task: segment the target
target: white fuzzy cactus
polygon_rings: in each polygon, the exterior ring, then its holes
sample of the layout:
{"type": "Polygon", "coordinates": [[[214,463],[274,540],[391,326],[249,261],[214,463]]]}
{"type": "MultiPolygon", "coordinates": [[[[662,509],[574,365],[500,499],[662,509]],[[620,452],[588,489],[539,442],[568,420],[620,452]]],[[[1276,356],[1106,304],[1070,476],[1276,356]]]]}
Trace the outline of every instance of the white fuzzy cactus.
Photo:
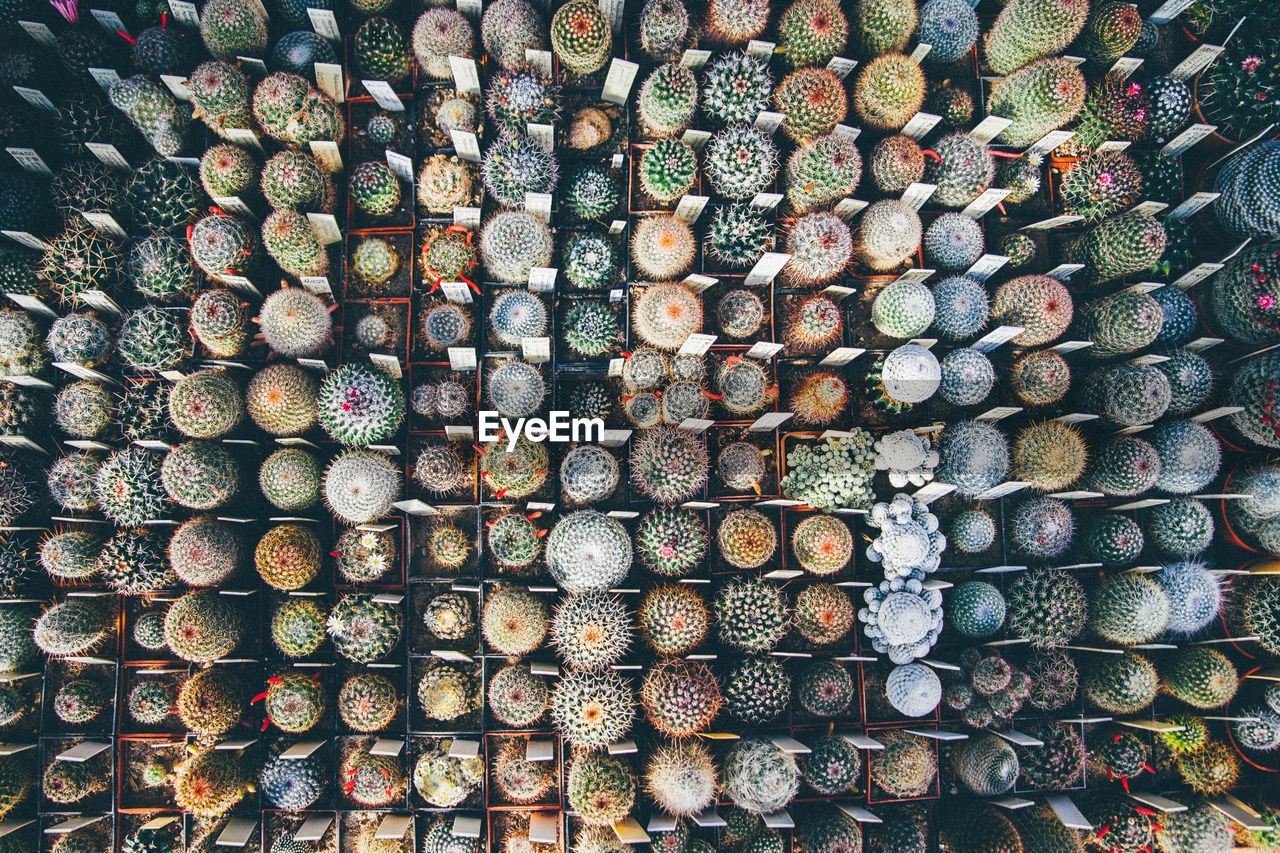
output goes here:
{"type": "Polygon", "coordinates": [[[891,485],[895,488],[904,488],[909,484],[922,486],[933,480],[934,470],[939,462],[939,455],[932,447],[927,434],[919,434],[908,428],[885,435],[874,443],[876,454],[876,469],[887,472],[891,485]]]}

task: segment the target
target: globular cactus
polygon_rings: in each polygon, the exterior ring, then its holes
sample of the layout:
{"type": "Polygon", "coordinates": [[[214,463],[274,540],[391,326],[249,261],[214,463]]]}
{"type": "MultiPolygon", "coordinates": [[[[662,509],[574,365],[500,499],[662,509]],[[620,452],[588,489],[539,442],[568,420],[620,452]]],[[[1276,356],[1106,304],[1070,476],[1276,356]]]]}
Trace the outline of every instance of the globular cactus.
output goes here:
{"type": "Polygon", "coordinates": [[[1012,123],[996,138],[1000,141],[1018,147],[1031,145],[1047,133],[1062,127],[1076,118],[1085,104],[1086,82],[1078,67],[1063,57],[1045,57],[1032,62],[993,83],[989,113],[1009,119],[1012,123]]]}
{"type": "Polygon", "coordinates": [[[556,11],[551,20],[551,46],[554,53],[565,68],[576,75],[588,76],[602,69],[608,62],[612,49],[612,34],[609,22],[596,6],[584,0],[572,0],[556,11]]]}
{"type": "Polygon", "coordinates": [[[169,540],[169,563],[178,579],[194,587],[215,587],[237,570],[243,554],[243,543],[232,526],[209,515],[198,515],[182,524],[169,540]]]}
{"type": "Polygon", "coordinates": [[[849,22],[840,4],[834,0],[792,0],[778,20],[779,50],[793,67],[825,65],[830,59],[843,51],[848,40],[849,22]]]}
{"type": "Polygon", "coordinates": [[[690,16],[682,0],[647,0],[641,10],[639,21],[639,40],[641,49],[654,61],[672,61],[679,58],[690,39],[690,16]]]}
{"type": "MultiPolygon", "coordinates": [[[[701,299],[687,287],[678,283],[661,283],[648,286],[636,296],[632,304],[632,322],[635,333],[645,343],[663,350],[674,351],[681,347],[691,334],[699,331],[702,327],[703,313],[701,299]]],[[[637,231],[637,240],[641,237],[641,233],[637,231]]]]}
{"type": "Polygon", "coordinates": [[[251,108],[258,125],[270,136],[287,144],[303,146],[314,140],[341,141],[345,132],[345,125],[340,108],[303,78],[287,72],[276,72],[266,77],[255,89],[251,108]]]}
{"type": "Polygon", "coordinates": [[[221,446],[207,442],[191,441],[175,447],[165,458],[161,467],[161,480],[170,499],[180,506],[197,510],[210,510],[224,505],[234,497],[239,488],[239,467],[234,456],[221,446]]]}
{"type": "Polygon", "coordinates": [[[507,664],[489,679],[487,696],[488,710],[500,722],[515,727],[522,727],[534,724],[542,718],[548,708],[550,692],[545,678],[531,673],[527,664],[507,664]]]}
{"type": "Polygon", "coordinates": [[[988,549],[994,543],[996,532],[995,522],[988,513],[981,510],[969,510],[961,513],[952,520],[950,530],[947,534],[948,543],[964,553],[980,553],[988,549]]]}
{"type": "Polygon", "coordinates": [[[578,593],[611,588],[625,577],[631,565],[631,548],[630,537],[619,522],[593,510],[579,510],[559,520],[547,539],[547,565],[554,579],[566,591],[578,593]]]}
{"type": "Polygon", "coordinates": [[[918,214],[911,206],[897,200],[885,199],[872,204],[863,213],[854,237],[855,256],[875,273],[889,272],[899,268],[910,260],[920,246],[922,228],[918,214]]]}
{"type": "Polygon", "coordinates": [[[1083,436],[1077,427],[1053,420],[1024,427],[1016,437],[1013,447],[1013,469],[1015,478],[1031,483],[1032,487],[1047,492],[1062,491],[1071,487],[1084,474],[1088,450],[1083,436]]]}
{"type": "Polygon", "coordinates": [[[1012,279],[997,287],[991,306],[992,318],[1005,324],[1021,326],[1025,329],[1013,339],[1017,344],[1026,347],[1037,346],[1054,341],[1065,332],[1073,316],[1073,304],[1070,292],[1061,281],[1045,275],[1027,275],[1012,279]]]}
{"type": "Polygon", "coordinates": [[[926,159],[924,181],[938,185],[930,201],[947,208],[960,208],[966,206],[991,185],[995,177],[994,159],[985,144],[964,133],[957,132],[943,137],[935,142],[931,150],[934,155],[926,159]]]}
{"type": "Polygon", "coordinates": [[[1083,540],[1085,548],[1094,559],[1107,565],[1120,566],[1132,564],[1140,554],[1146,541],[1137,522],[1129,517],[1112,512],[1095,518],[1084,530],[1083,540]]]}
{"type": "Polygon", "coordinates": [[[193,303],[189,317],[191,332],[212,356],[218,358],[234,358],[242,354],[249,338],[247,314],[244,309],[246,305],[238,296],[226,289],[215,288],[203,291],[193,303]]]}
{"type": "Polygon", "coordinates": [[[337,705],[339,715],[344,724],[355,731],[364,733],[381,731],[387,727],[398,713],[401,700],[395,685],[383,675],[371,672],[360,672],[348,678],[338,692],[337,705]]]}
{"type": "Polygon", "coordinates": [[[984,237],[981,228],[975,220],[961,214],[947,213],[934,220],[925,231],[922,240],[925,262],[944,271],[954,272],[966,269],[979,259],[985,251],[984,237]]]}
{"type": "Polygon", "coordinates": [[[996,383],[996,370],[988,357],[977,351],[969,348],[947,352],[940,363],[942,381],[938,386],[938,395],[953,406],[976,406],[986,398],[996,383]]]}
{"type": "Polygon", "coordinates": [[[1085,481],[1090,487],[1107,495],[1128,497],[1140,494],[1153,487],[1160,474],[1160,456],[1150,442],[1132,435],[1123,435],[1111,439],[1096,448],[1095,455],[1087,468],[1085,481]]]}
{"type": "Polygon", "coordinates": [[[189,592],[171,604],[165,616],[164,634],[171,651],[180,658],[198,663],[207,663],[229,654],[239,643],[242,632],[241,615],[230,601],[214,592],[189,592]]]}
{"type": "Polygon", "coordinates": [[[1143,22],[1136,8],[1126,3],[1111,0],[1098,5],[1093,9],[1080,36],[1079,46],[1086,59],[1101,64],[1120,58],[1137,42],[1143,22]]]}
{"type": "Polygon", "coordinates": [[[1017,756],[1010,744],[995,734],[987,734],[981,737],[964,741],[953,758],[952,764],[964,787],[978,796],[998,796],[1011,790],[1018,777],[1020,768],[1017,756]]]}
{"type": "Polygon", "coordinates": [[[847,117],[848,101],[842,79],[826,68],[801,67],[784,77],[773,91],[774,106],[784,117],[782,128],[784,134],[796,144],[831,132],[847,117]]]}
{"type": "Polygon", "coordinates": [[[713,189],[719,194],[731,199],[742,201],[750,199],[769,186],[777,169],[777,150],[769,136],[758,129],[738,126],[729,128],[713,136],[704,151],[704,169],[713,189]]]}
{"type": "Polygon", "coordinates": [[[665,576],[678,577],[688,572],[700,562],[707,552],[707,532],[700,518],[695,514],[683,510],[663,508],[652,511],[641,520],[636,532],[636,549],[646,566],[652,571],[665,576]]]}
{"type": "Polygon", "coordinates": [[[321,497],[321,467],[313,455],[299,448],[281,448],[270,455],[263,463],[259,471],[258,483],[264,497],[276,508],[287,511],[299,511],[314,505],[321,497]]]}
{"type": "Polygon", "coordinates": [[[672,62],[654,69],[644,81],[640,88],[637,103],[637,114],[646,133],[654,138],[667,138],[678,136],[691,122],[698,105],[698,87],[693,72],[685,66],[672,62]]]}
{"type": "Polygon", "coordinates": [[[1006,440],[999,430],[989,424],[976,421],[963,421],[950,425],[942,432],[938,446],[941,461],[937,473],[938,481],[956,485],[960,494],[974,496],[999,483],[1009,469],[1009,448],[1006,440]]]}
{"type": "Polygon", "coordinates": [[[604,746],[615,741],[629,730],[634,714],[633,697],[630,685],[622,676],[610,669],[600,673],[568,672],[556,683],[551,699],[551,714],[556,727],[567,741],[576,746],[587,747],[604,746]]]}
{"type": "Polygon", "coordinates": [[[559,168],[554,154],[539,142],[525,135],[503,134],[498,141],[487,149],[481,164],[481,175],[487,192],[501,204],[508,207],[522,205],[528,193],[553,193],[559,181],[559,168]]]}
{"type": "Polygon", "coordinates": [[[644,151],[640,158],[639,173],[641,188],[647,196],[661,203],[669,203],[677,200],[693,188],[697,178],[697,160],[694,152],[684,141],[673,139],[661,139],[644,151]]]}
{"type": "Polygon", "coordinates": [[[1173,494],[1188,494],[1204,489],[1212,482],[1221,464],[1221,448],[1213,433],[1205,425],[1189,421],[1176,420],[1162,422],[1144,436],[1155,448],[1160,458],[1160,472],[1154,487],[1173,494]]]}
{"type": "Polygon", "coordinates": [[[941,334],[953,340],[963,340],[977,333],[988,321],[990,314],[990,301],[984,283],[965,276],[952,276],[943,280],[933,287],[934,313],[933,328],[941,334]]]}
{"type": "Polygon", "coordinates": [[[1089,12],[1089,4],[1083,0],[1017,0],[1005,6],[983,39],[983,53],[987,63],[997,74],[1007,75],[1039,58],[1058,54],[1072,42],[1085,26],[1089,12]]]}
{"type": "Polygon", "coordinates": [[[831,133],[810,140],[795,149],[788,159],[785,174],[786,196],[797,214],[804,214],[852,195],[858,187],[862,172],[862,157],[856,145],[846,134],[831,133]]]}
{"type": "Polygon", "coordinates": [[[480,258],[486,270],[497,281],[522,285],[527,283],[530,270],[535,267],[549,266],[552,258],[553,246],[549,225],[526,211],[503,211],[488,219],[481,232],[479,250],[480,258]]]}
{"type": "MultiPolygon", "coordinates": [[[[356,210],[372,217],[384,217],[393,214],[401,202],[402,195],[399,179],[384,162],[363,162],[352,168],[349,178],[349,193],[356,210]]],[[[523,201],[524,195],[520,192],[518,201],[523,201]]],[[[516,203],[500,198],[505,203],[516,203]]],[[[500,173],[506,175],[511,174],[505,170],[500,173]]],[[[495,163],[499,156],[495,153],[495,163]]],[[[488,172],[486,171],[486,185],[488,172]]],[[[495,171],[502,167],[498,166],[495,171]]]]}
{"type": "Polygon", "coordinates": [[[773,86],[767,64],[745,52],[733,52],[718,57],[706,67],[701,96],[703,110],[716,121],[726,125],[752,123],[760,111],[766,109],[773,86]]]}
{"type": "Polygon", "coordinates": [[[953,627],[967,636],[978,638],[991,635],[1003,625],[1006,611],[1005,600],[999,589],[982,581],[970,581],[958,586],[952,594],[948,608],[948,616],[953,627]]]}
{"type": "Polygon", "coordinates": [[[276,648],[288,658],[302,658],[313,654],[322,644],[326,636],[325,615],[313,601],[307,598],[288,598],[271,617],[270,626],[271,638],[276,648]]]}
{"type": "Polygon", "coordinates": [[[398,382],[382,371],[366,365],[349,364],[327,375],[321,386],[317,400],[318,419],[321,426],[335,439],[345,444],[361,447],[376,443],[390,437],[401,424],[404,414],[404,398],[398,382]]]}
{"type": "Polygon", "coordinates": [[[1082,334],[1095,343],[1089,353],[1099,358],[1130,353],[1150,345],[1158,337],[1163,321],[1163,312],[1157,302],[1148,294],[1131,291],[1122,292],[1090,301],[1081,307],[1078,317],[1082,334]]]}
{"type": "Polygon", "coordinates": [[[1132,158],[1123,152],[1096,152],[1079,160],[1063,175],[1060,188],[1064,209],[1067,213],[1081,215],[1090,220],[1105,218],[1133,205],[1142,197],[1145,186],[1143,175],[1132,158]]]}
{"type": "Polygon", "coordinates": [[[1169,407],[1172,395],[1172,389],[1167,376],[1157,368],[1150,365],[1120,364],[1096,370],[1087,377],[1080,390],[1080,402],[1085,409],[1098,414],[1108,421],[1123,426],[1133,426],[1149,423],[1163,416],[1169,407]]]}
{"type": "Polygon", "coordinates": [[[230,139],[230,130],[252,130],[249,83],[247,77],[231,62],[212,60],[197,66],[188,77],[187,86],[194,106],[193,117],[201,120],[216,134],[225,139],[230,139]]]}
{"type": "Polygon", "coordinates": [[[95,314],[88,312],[73,312],[59,318],[51,325],[45,343],[55,360],[69,362],[90,368],[102,365],[112,353],[112,341],[108,329],[95,314]]]}
{"type": "Polygon", "coordinates": [[[925,75],[918,63],[901,53],[891,52],[877,57],[869,62],[859,74],[855,83],[853,98],[854,110],[861,123],[879,131],[890,133],[900,130],[923,106],[926,93],[925,75]]]}
{"type": "Polygon", "coordinates": [[[932,48],[926,58],[931,64],[944,65],[962,60],[974,45],[979,33],[978,20],[971,7],[966,3],[961,3],[956,0],[930,0],[922,5],[919,11],[919,24],[917,35],[920,42],[930,44],[932,48]]]}
{"type": "Polygon", "coordinates": [[[523,361],[512,360],[498,366],[488,377],[488,400],[501,415],[512,417],[526,417],[537,410],[547,392],[546,384],[538,368],[523,361]]]}
{"type": "Polygon", "coordinates": [[[193,261],[208,276],[216,281],[224,282],[227,275],[243,275],[253,269],[260,255],[261,242],[257,229],[252,228],[239,218],[218,212],[207,216],[195,223],[188,235],[188,244],[193,261]]]}
{"type": "Polygon", "coordinates": [[[1085,670],[1081,685],[1085,698],[1090,702],[1106,712],[1119,715],[1129,715],[1138,713],[1147,708],[1155,698],[1158,685],[1158,676],[1154,665],[1143,655],[1132,651],[1119,655],[1100,655],[1093,659],[1089,668],[1085,670]]]}
{"type": "Polygon", "coordinates": [[[1075,533],[1074,515],[1066,503],[1052,498],[1033,498],[1018,505],[1011,516],[1009,537],[1015,548],[1033,559],[1050,560],[1063,554],[1071,544],[1075,533]]]}
{"type": "Polygon", "coordinates": [[[338,653],[347,659],[362,663],[379,660],[391,652],[397,645],[403,632],[403,619],[398,607],[365,594],[350,594],[340,598],[330,614],[327,627],[330,636],[338,653]]]}
{"type": "Polygon", "coordinates": [[[918,142],[906,135],[894,134],[885,137],[874,146],[869,157],[868,169],[871,180],[876,188],[886,194],[900,194],[913,183],[920,181],[923,177],[925,164],[923,151],[918,142]]]}
{"type": "Polygon", "coordinates": [[[1212,541],[1215,526],[1212,514],[1201,501],[1191,498],[1175,498],[1168,503],[1152,508],[1146,517],[1146,535],[1165,554],[1175,557],[1189,557],[1207,549],[1212,541]]]}
{"type": "Polygon", "coordinates": [[[787,283],[796,287],[815,287],[837,280],[853,257],[855,247],[852,232],[842,219],[827,211],[818,211],[804,215],[793,222],[787,233],[786,248],[792,256],[783,269],[782,276],[787,283]]]}
{"type": "Polygon", "coordinates": [[[211,196],[241,196],[250,192],[255,188],[258,180],[259,168],[252,155],[238,146],[227,144],[211,146],[202,156],[199,168],[200,181],[206,192],[211,196]]]}
{"type": "Polygon", "coordinates": [[[881,739],[886,747],[872,754],[869,763],[871,781],[891,797],[911,797],[920,796],[931,788],[937,776],[937,762],[933,748],[925,738],[899,730],[888,730],[881,739]]]}
{"type": "Polygon", "coordinates": [[[1167,629],[1172,604],[1163,587],[1147,575],[1123,574],[1110,577],[1090,595],[1089,629],[1106,641],[1124,645],[1135,645],[1152,641],[1167,629]]]}
{"type": "Polygon", "coordinates": [[[799,783],[798,768],[794,757],[767,741],[752,737],[737,741],[726,756],[721,777],[722,787],[735,804],[747,811],[759,814],[771,813],[784,807],[797,794],[799,783]]]}
{"type": "Polygon", "coordinates": [[[667,659],[647,670],[639,691],[640,699],[648,720],[660,733],[670,737],[686,737],[709,726],[718,713],[722,699],[715,677],[704,662],[667,659]]]}
{"type": "Polygon", "coordinates": [[[920,282],[900,279],[889,284],[877,294],[871,308],[871,322],[883,335],[899,339],[906,339],[920,336],[933,323],[935,307],[932,292],[920,282]]]}
{"type": "Polygon", "coordinates": [[[177,101],[168,93],[142,74],[113,82],[108,92],[112,105],[124,113],[147,140],[155,151],[162,156],[177,156],[186,143],[192,111],[190,107],[177,101]]]}
{"type": "MultiPolygon", "coordinates": [[[[787,409],[795,413],[798,422],[814,425],[825,425],[835,422],[845,410],[849,395],[848,385],[840,374],[830,371],[821,370],[806,373],[789,390],[787,396],[787,409]]],[[[729,483],[730,478],[725,475],[725,456],[722,450],[719,466],[722,477],[729,483]]],[[[758,481],[763,474],[763,460],[759,462],[760,474],[746,481],[747,486],[758,481]]]]}
{"type": "Polygon", "coordinates": [[[646,595],[637,614],[641,633],[650,647],[661,654],[684,654],[696,648],[708,634],[710,620],[708,610],[700,597],[685,585],[664,584],[651,590],[646,595]]]}
{"type": "MultiPolygon", "coordinates": [[[[475,34],[473,26],[467,18],[455,9],[437,8],[426,9],[416,21],[410,37],[410,47],[419,69],[429,80],[447,80],[451,75],[449,56],[475,57],[475,34]]],[[[515,17],[517,13],[504,11],[507,15],[515,17]]],[[[524,54],[520,52],[519,61],[525,61],[524,54]]]]}
{"type": "Polygon", "coordinates": [[[1064,260],[1085,264],[1085,274],[1096,283],[1104,283],[1126,275],[1147,269],[1159,259],[1165,250],[1167,235],[1165,227],[1157,220],[1132,211],[1105,220],[1078,238],[1064,250],[1064,260]]]}
{"type": "Polygon", "coordinates": [[[331,462],[324,474],[324,499],[331,512],[340,519],[352,525],[365,524],[388,515],[401,490],[401,475],[399,467],[392,463],[385,454],[369,450],[354,449],[345,451],[331,462]]]}
{"type": "Polygon", "coordinates": [[[266,161],[259,178],[262,193],[273,209],[288,208],[319,211],[331,211],[334,203],[332,181],[324,167],[315,157],[289,148],[277,154],[266,161]]]}
{"type": "Polygon", "coordinates": [[[786,632],[790,624],[785,599],[775,586],[761,579],[752,580],[744,576],[732,580],[720,590],[716,597],[713,609],[718,622],[721,642],[747,652],[767,652],[775,646],[786,632]]]}
{"type": "Polygon", "coordinates": [[[1235,695],[1239,677],[1235,666],[1221,651],[1210,647],[1199,646],[1180,649],[1161,669],[1162,682],[1165,689],[1177,699],[1194,708],[1208,710],[1224,707],[1235,695]]]}
{"type": "Polygon", "coordinates": [[[541,15],[527,0],[500,0],[485,8],[481,21],[480,34],[485,51],[504,68],[518,67],[526,63],[526,49],[543,50],[547,48],[546,26],[541,15]]]}

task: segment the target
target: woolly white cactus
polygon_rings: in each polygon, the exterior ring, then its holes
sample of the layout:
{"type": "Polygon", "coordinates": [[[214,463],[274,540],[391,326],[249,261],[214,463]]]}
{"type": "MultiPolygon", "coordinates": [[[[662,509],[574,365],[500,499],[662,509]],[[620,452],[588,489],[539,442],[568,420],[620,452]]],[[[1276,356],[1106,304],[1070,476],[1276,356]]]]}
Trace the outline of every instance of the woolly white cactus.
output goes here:
{"type": "Polygon", "coordinates": [[[887,471],[891,485],[895,488],[905,488],[909,483],[916,486],[922,486],[932,480],[939,461],[939,455],[932,447],[927,434],[919,434],[908,428],[885,435],[874,443],[876,454],[876,470],[887,471]]]}
{"type": "Polygon", "coordinates": [[[892,707],[902,715],[915,718],[924,716],[934,710],[942,699],[942,686],[940,678],[932,668],[920,663],[910,663],[905,665],[895,667],[887,677],[885,688],[888,700],[892,707]]]}
{"type": "Polygon", "coordinates": [[[864,596],[867,606],[859,611],[858,618],[864,625],[864,631],[876,652],[887,655],[894,664],[907,664],[927,654],[937,639],[943,627],[942,596],[938,589],[925,589],[921,580],[914,578],[905,579],[896,577],[864,591],[864,596]]]}
{"type": "Polygon", "coordinates": [[[912,404],[923,402],[931,397],[937,390],[941,381],[941,369],[937,359],[930,350],[915,344],[906,344],[895,349],[886,356],[881,377],[886,395],[898,402],[912,404]]]}
{"type": "Polygon", "coordinates": [[[946,546],[946,538],[939,530],[939,521],[929,510],[927,504],[914,500],[908,495],[898,493],[890,503],[881,502],[873,505],[867,518],[868,525],[879,529],[881,534],[867,547],[866,556],[870,561],[882,564],[886,578],[921,578],[939,567],[941,554],[946,546]]]}

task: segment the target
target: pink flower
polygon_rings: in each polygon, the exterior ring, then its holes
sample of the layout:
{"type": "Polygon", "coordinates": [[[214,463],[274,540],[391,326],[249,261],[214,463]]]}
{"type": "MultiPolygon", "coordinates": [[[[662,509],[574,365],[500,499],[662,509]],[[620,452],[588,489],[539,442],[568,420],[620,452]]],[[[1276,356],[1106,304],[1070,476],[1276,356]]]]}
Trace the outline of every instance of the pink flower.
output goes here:
{"type": "Polygon", "coordinates": [[[1270,295],[1260,295],[1257,300],[1259,307],[1264,310],[1270,310],[1274,305],[1275,299],[1270,295]]]}
{"type": "Polygon", "coordinates": [[[1112,184],[1113,179],[1109,172],[1103,172],[1098,177],[1098,184],[1104,187],[1109,186],[1112,184]]]}
{"type": "Polygon", "coordinates": [[[1241,66],[1242,70],[1251,73],[1255,72],[1262,64],[1262,59],[1257,56],[1250,56],[1241,61],[1241,66]]]}

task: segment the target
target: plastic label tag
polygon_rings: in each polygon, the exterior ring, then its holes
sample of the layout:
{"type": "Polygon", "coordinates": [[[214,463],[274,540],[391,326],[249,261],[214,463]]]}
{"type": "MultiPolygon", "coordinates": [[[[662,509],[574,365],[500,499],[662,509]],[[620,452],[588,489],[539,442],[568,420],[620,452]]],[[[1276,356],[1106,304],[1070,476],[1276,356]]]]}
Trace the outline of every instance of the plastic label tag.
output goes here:
{"type": "MultiPolygon", "coordinates": [[[[312,64],[318,88],[336,103],[341,104],[345,99],[345,80],[342,66],[335,63],[316,63],[312,64]]],[[[309,9],[310,12],[323,11],[329,10],[321,10],[309,9]]]]}
{"type": "Polygon", "coordinates": [[[472,58],[450,55],[449,61],[457,91],[467,94],[480,95],[481,89],[476,61],[472,58]]]}
{"type": "Polygon", "coordinates": [[[389,169],[402,181],[412,185],[414,180],[412,158],[386,148],[385,157],[389,169]]]}
{"type": "Polygon", "coordinates": [[[691,224],[697,220],[709,200],[708,196],[684,195],[679,202],[673,214],[676,219],[687,224],[691,224]]]}
{"type": "Polygon", "coordinates": [[[176,75],[160,75],[160,79],[170,91],[173,96],[178,100],[187,101],[191,101],[191,94],[187,84],[187,77],[176,75]]]}
{"type": "Polygon", "coordinates": [[[615,58],[612,61],[603,86],[602,99],[610,103],[621,106],[626,104],[635,77],[639,67],[637,63],[615,58]]]}
{"type": "Polygon", "coordinates": [[[341,42],[341,32],[338,25],[335,13],[331,10],[307,7],[307,12],[314,31],[319,35],[330,41],[341,42]]]}
{"type": "Polygon", "coordinates": [[[388,82],[379,80],[362,80],[362,84],[379,106],[386,110],[396,112],[403,112],[406,108],[388,82]]]}
{"type": "Polygon", "coordinates": [[[55,115],[59,113],[58,109],[42,91],[34,88],[14,85],[12,89],[30,105],[55,115]]]}
{"type": "Polygon", "coordinates": [[[131,170],[130,165],[117,148],[110,143],[86,142],[85,145],[103,165],[120,170],[131,170]]]}
{"type": "Polygon", "coordinates": [[[308,213],[307,216],[318,238],[323,246],[342,241],[342,233],[335,216],[331,214],[321,213],[308,213]]]}
{"type": "Polygon", "coordinates": [[[837,56],[832,58],[827,65],[827,69],[842,79],[846,79],[858,64],[857,60],[837,56]]]}
{"type": "Polygon", "coordinates": [[[937,185],[919,182],[914,182],[903,193],[901,198],[902,202],[910,206],[917,211],[924,205],[937,189],[937,185]]]}
{"type": "Polygon", "coordinates": [[[24,170],[52,178],[53,172],[34,149],[17,147],[7,147],[6,150],[12,157],[24,170]]]}
{"type": "Polygon", "coordinates": [[[917,140],[923,137],[941,121],[941,116],[927,113],[919,112],[903,127],[900,133],[917,140]]]}
{"type": "Polygon", "coordinates": [[[1012,124],[1012,120],[997,115],[989,115],[984,119],[969,132],[970,137],[977,141],[984,143],[989,143],[1012,124]]]}
{"type": "Polygon", "coordinates": [[[172,13],[176,22],[181,26],[191,29],[198,28],[200,22],[196,4],[187,0],[169,0],[168,7],[172,13]]]}

